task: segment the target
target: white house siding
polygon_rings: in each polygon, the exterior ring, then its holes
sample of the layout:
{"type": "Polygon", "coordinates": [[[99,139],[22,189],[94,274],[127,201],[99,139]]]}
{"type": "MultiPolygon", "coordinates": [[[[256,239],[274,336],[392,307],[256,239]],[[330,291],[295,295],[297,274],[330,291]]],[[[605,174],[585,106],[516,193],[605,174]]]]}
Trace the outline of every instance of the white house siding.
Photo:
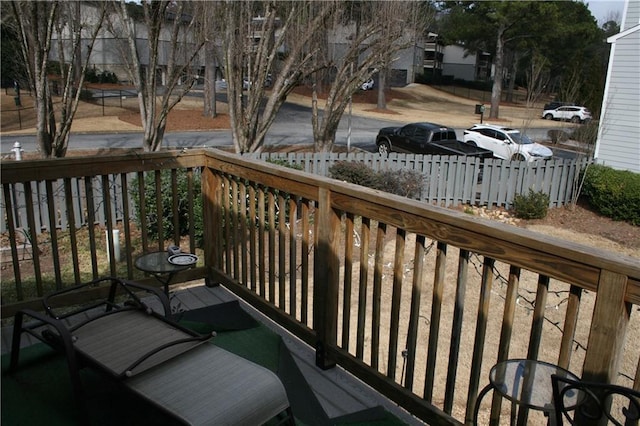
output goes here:
{"type": "MultiPolygon", "coordinates": [[[[602,108],[602,113],[594,157],[600,163],[618,169],[640,172],[640,23],[608,39],[612,44],[611,54],[602,108]]],[[[640,0],[629,0],[626,10],[628,18],[628,13],[636,13],[636,22],[640,16],[640,0]]],[[[625,18],[624,23],[631,22],[625,18]]]]}
{"type": "Polygon", "coordinates": [[[640,24],[640,1],[636,0],[628,0],[625,5],[625,9],[623,12],[623,16],[624,16],[621,28],[621,32],[640,24]]]}

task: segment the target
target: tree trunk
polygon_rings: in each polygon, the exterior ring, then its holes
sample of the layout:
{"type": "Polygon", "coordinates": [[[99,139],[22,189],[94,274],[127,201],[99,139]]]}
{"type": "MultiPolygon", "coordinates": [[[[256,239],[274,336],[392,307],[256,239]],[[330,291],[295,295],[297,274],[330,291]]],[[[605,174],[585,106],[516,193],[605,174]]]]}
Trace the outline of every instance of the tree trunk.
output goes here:
{"type": "Polygon", "coordinates": [[[205,64],[206,62],[204,81],[204,110],[203,115],[207,117],[211,117],[215,118],[217,116],[216,101],[216,70],[217,64],[215,52],[215,46],[212,41],[208,41],[205,45],[205,64]]]}
{"type": "Polygon", "coordinates": [[[385,92],[386,86],[386,78],[388,69],[385,65],[378,74],[378,91],[377,104],[377,108],[383,110],[387,108],[385,92]]]}
{"type": "Polygon", "coordinates": [[[499,106],[501,98],[502,86],[502,82],[504,74],[504,28],[502,28],[498,31],[498,35],[496,43],[495,66],[495,73],[491,97],[491,106],[489,118],[499,118],[499,106]]]}
{"type": "Polygon", "coordinates": [[[513,102],[514,98],[515,83],[517,70],[518,66],[518,57],[516,52],[511,52],[511,60],[509,76],[509,81],[507,90],[507,94],[506,98],[507,102],[513,102]]]}

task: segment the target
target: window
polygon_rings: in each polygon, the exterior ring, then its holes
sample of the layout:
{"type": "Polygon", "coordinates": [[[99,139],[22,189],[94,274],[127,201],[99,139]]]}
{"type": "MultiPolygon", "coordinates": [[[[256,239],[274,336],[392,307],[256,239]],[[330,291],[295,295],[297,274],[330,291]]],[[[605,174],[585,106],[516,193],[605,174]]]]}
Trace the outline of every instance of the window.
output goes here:
{"type": "Polygon", "coordinates": [[[481,134],[488,137],[492,138],[496,138],[496,133],[494,130],[490,129],[480,129],[479,132],[481,134]]]}
{"type": "Polygon", "coordinates": [[[428,133],[426,129],[420,128],[416,128],[415,135],[417,138],[421,138],[425,139],[428,137],[428,133]]]}
{"type": "Polygon", "coordinates": [[[409,137],[414,135],[415,131],[415,127],[413,126],[406,126],[401,129],[400,133],[402,136],[406,136],[409,137]]]}
{"type": "Polygon", "coordinates": [[[505,133],[500,132],[496,132],[495,138],[502,141],[508,140],[508,138],[505,133]]]}

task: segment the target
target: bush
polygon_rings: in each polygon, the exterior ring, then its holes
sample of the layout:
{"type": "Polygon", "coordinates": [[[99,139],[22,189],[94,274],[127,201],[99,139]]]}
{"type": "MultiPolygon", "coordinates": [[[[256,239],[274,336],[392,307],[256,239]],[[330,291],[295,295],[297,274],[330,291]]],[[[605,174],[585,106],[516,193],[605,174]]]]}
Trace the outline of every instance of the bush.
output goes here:
{"type": "Polygon", "coordinates": [[[550,200],[549,195],[541,191],[537,192],[530,188],[528,195],[516,194],[514,198],[512,207],[514,215],[518,218],[525,219],[541,219],[546,217],[550,200]]]}
{"type": "Polygon", "coordinates": [[[599,213],[614,220],[623,220],[635,225],[640,225],[640,174],[629,171],[623,171],[600,165],[590,165],[585,170],[582,196],[586,198],[589,204],[599,213]]]}
{"type": "Polygon", "coordinates": [[[82,89],[80,93],[79,99],[83,101],[90,102],[94,100],[93,94],[94,93],[89,90],[85,89],[82,89]]]}
{"type": "MultiPolygon", "coordinates": [[[[163,229],[159,233],[156,203],[155,173],[147,173],[144,178],[144,184],[146,207],[146,219],[148,236],[152,239],[172,240],[174,235],[174,223],[173,208],[171,174],[171,170],[162,170],[161,178],[163,229]]],[[[193,172],[193,184],[194,218],[189,217],[187,172],[183,169],[177,169],[177,186],[179,225],[179,236],[189,235],[190,220],[194,221],[195,242],[196,246],[201,247],[203,242],[202,199],[201,194],[200,173],[193,172]]],[[[141,217],[139,193],[132,190],[133,205],[137,220],[137,225],[140,226],[141,217]]],[[[138,188],[138,178],[136,177],[132,183],[132,188],[138,188]]]]}
{"type": "Polygon", "coordinates": [[[417,197],[420,193],[423,183],[423,174],[412,170],[390,170],[378,172],[371,169],[363,163],[344,161],[339,161],[329,168],[330,176],[336,179],[387,192],[411,198],[417,197]]]}
{"type": "Polygon", "coordinates": [[[571,135],[571,139],[581,142],[590,146],[595,146],[598,130],[598,124],[592,121],[575,128],[571,135]]]}
{"type": "Polygon", "coordinates": [[[377,184],[376,189],[395,194],[411,198],[417,197],[421,192],[423,184],[423,176],[421,173],[411,170],[390,170],[377,173],[377,184]]]}
{"type": "Polygon", "coordinates": [[[105,70],[99,72],[95,69],[91,68],[86,70],[85,75],[85,81],[89,83],[118,83],[118,79],[115,73],[105,70]]]}
{"type": "Polygon", "coordinates": [[[552,130],[548,130],[547,135],[548,139],[554,144],[567,141],[570,137],[570,133],[566,131],[561,129],[550,129],[552,130]]]}
{"type": "Polygon", "coordinates": [[[329,173],[332,178],[371,188],[375,188],[377,183],[376,174],[374,171],[364,164],[360,163],[344,161],[337,162],[329,168],[329,173]]]}

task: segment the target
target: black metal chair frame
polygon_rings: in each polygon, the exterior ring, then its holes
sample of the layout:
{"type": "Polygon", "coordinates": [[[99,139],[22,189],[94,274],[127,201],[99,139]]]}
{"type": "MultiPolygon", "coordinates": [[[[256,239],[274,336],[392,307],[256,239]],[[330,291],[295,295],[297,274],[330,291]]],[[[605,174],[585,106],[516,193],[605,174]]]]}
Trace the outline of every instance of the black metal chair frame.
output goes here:
{"type": "Polygon", "coordinates": [[[190,344],[194,346],[211,338],[211,335],[203,335],[181,326],[170,319],[171,311],[169,300],[163,292],[155,288],[124,280],[109,277],[98,279],[55,292],[43,298],[44,314],[31,309],[22,309],[15,315],[9,371],[15,371],[18,367],[22,333],[28,333],[64,355],[68,366],[73,394],[79,410],[80,421],[84,424],[89,423],[79,371],[87,364],[120,379],[131,376],[133,371],[144,362],[166,350],[179,345],[190,344]],[[137,358],[133,358],[126,368],[119,371],[115,371],[97,360],[78,351],[74,344],[75,339],[74,332],[84,326],[109,316],[119,315],[126,312],[136,312],[145,317],[151,317],[174,329],[177,335],[182,337],[167,343],[151,347],[137,358]],[[109,287],[106,299],[63,313],[56,312],[53,301],[58,297],[87,289],[109,287]],[[157,297],[164,311],[164,315],[160,315],[144,304],[136,293],[141,291],[149,293],[157,297]],[[116,303],[117,295],[125,295],[125,300],[121,303],[116,303]],[[25,318],[36,320],[25,323],[25,318]],[[70,325],[70,320],[76,320],[70,325]]]}
{"type": "Polygon", "coordinates": [[[640,418],[640,392],[632,389],[617,385],[585,381],[578,381],[555,375],[552,375],[553,394],[556,425],[561,426],[565,420],[572,424],[598,424],[597,421],[605,418],[612,423],[619,426],[637,425],[640,418]],[[613,397],[621,397],[628,401],[627,405],[621,408],[621,414],[625,419],[624,423],[619,422],[611,413],[611,403],[613,397]],[[574,405],[566,406],[565,401],[565,396],[569,395],[573,397],[572,392],[578,392],[577,401],[574,405]],[[572,417],[570,413],[575,413],[572,417]]]}
{"type": "MultiPolygon", "coordinates": [[[[283,385],[274,372],[206,342],[213,336],[198,333],[182,326],[172,319],[169,298],[159,289],[116,278],[102,278],[53,293],[43,299],[45,314],[29,309],[20,310],[15,316],[11,353],[10,372],[18,368],[21,335],[26,332],[65,355],[70,375],[72,389],[75,399],[79,424],[89,424],[89,414],[84,398],[79,370],[86,365],[103,371],[168,414],[186,423],[209,423],[220,416],[224,419],[235,414],[274,419],[280,424],[295,425],[295,420],[283,385]],[[223,376],[228,382],[237,378],[225,373],[231,371],[236,375],[242,386],[250,376],[254,393],[266,396],[253,399],[239,411],[237,402],[221,403],[227,395],[220,388],[217,403],[209,404],[203,399],[211,400],[216,394],[214,383],[223,376]],[[55,312],[54,303],[56,298],[65,295],[63,306],[67,306],[74,293],[91,287],[106,299],[63,313],[55,312]],[[173,374],[176,383],[180,378],[185,393],[193,396],[187,404],[166,399],[167,395],[174,395],[176,390],[166,383],[173,374]],[[164,315],[156,312],[144,303],[136,293],[144,291],[155,296],[160,303],[164,315]],[[193,370],[201,383],[208,380],[211,386],[194,386],[193,375],[186,374],[184,359],[193,361],[193,370]],[[215,362],[227,364],[235,366],[226,370],[215,362]],[[25,317],[29,317],[34,320],[25,325],[25,317]],[[201,374],[205,369],[209,375],[201,374]],[[160,381],[165,385],[156,386],[160,381]]],[[[233,396],[241,397],[234,389],[233,396]]]]}

